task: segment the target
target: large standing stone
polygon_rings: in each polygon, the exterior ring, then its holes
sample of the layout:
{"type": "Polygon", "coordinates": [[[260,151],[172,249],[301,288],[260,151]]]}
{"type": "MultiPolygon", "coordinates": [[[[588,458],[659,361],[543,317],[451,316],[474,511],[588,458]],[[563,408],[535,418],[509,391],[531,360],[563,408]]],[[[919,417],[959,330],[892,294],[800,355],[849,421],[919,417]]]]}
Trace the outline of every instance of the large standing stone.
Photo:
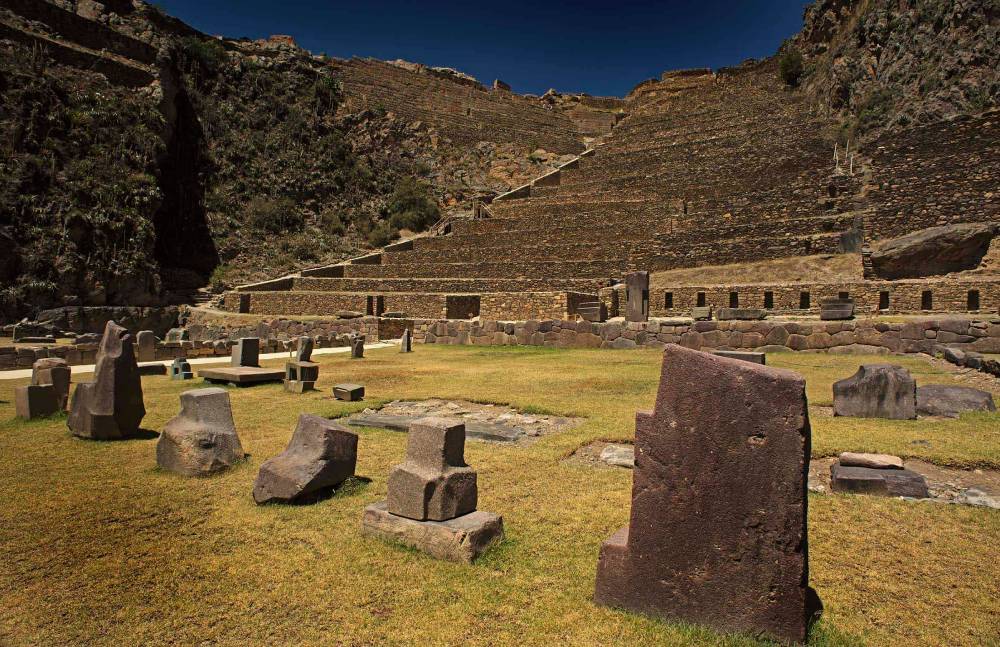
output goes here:
{"type": "Polygon", "coordinates": [[[254,483],[253,496],[257,504],[305,502],[333,489],[355,473],[358,436],[336,422],[310,414],[301,414],[289,445],[283,453],[264,462],[254,483]]]}
{"type": "Polygon", "coordinates": [[[853,376],[833,383],[834,416],[887,418],[892,419],[916,419],[916,384],[908,370],[899,366],[884,364],[861,365],[853,376]]]}
{"type": "Polygon", "coordinates": [[[789,641],[802,641],[821,606],[815,592],[808,586],[807,487],[810,435],[804,378],[794,373],[668,345],[664,352],[661,380],[654,411],[636,415],[636,456],[630,524],[617,532],[601,546],[594,599],[596,603],[710,626],[722,631],[743,631],[789,641]]]}
{"type": "Polygon", "coordinates": [[[465,425],[459,420],[430,417],[415,421],[410,427],[405,462],[392,468],[389,474],[387,504],[389,513],[417,520],[442,521],[475,511],[477,502],[477,483],[476,472],[464,463],[465,425]]]}
{"type": "Polygon", "coordinates": [[[229,394],[222,388],[206,388],[186,391],[181,394],[181,412],[166,424],[157,444],[156,454],[158,467],[187,476],[206,476],[226,469],[244,459],[244,452],[236,431],[232,415],[229,394]]]}
{"type": "Polygon", "coordinates": [[[626,288],[627,292],[626,307],[626,321],[643,322],[648,320],[649,314],[649,272],[642,271],[629,273],[626,277],[626,288]]]}
{"type": "Polygon", "coordinates": [[[996,407],[991,393],[971,387],[934,384],[916,387],[916,402],[917,412],[922,415],[958,418],[963,411],[996,411],[996,407]]]}
{"type": "Polygon", "coordinates": [[[400,352],[405,353],[412,352],[412,334],[409,328],[405,328],[403,332],[401,339],[401,343],[400,352]]]}
{"type": "Polygon", "coordinates": [[[231,366],[236,367],[244,366],[247,367],[259,367],[259,362],[260,342],[259,338],[251,337],[242,338],[232,347],[231,366]]]}
{"type": "Polygon", "coordinates": [[[914,278],[972,269],[978,266],[989,249],[991,241],[996,232],[996,225],[991,223],[966,223],[927,228],[885,242],[870,255],[874,271],[880,277],[889,279],[914,278]]]}
{"type": "Polygon", "coordinates": [[[57,404],[58,410],[65,410],[68,404],[71,379],[71,371],[65,359],[52,357],[36,360],[33,365],[31,385],[52,385],[57,404]]]}
{"type": "Polygon", "coordinates": [[[363,335],[353,336],[350,340],[351,354],[352,359],[359,359],[364,357],[365,336],[363,335]]]}
{"type": "Polygon", "coordinates": [[[140,374],[133,351],[133,340],[127,330],[112,321],[108,321],[98,350],[93,382],[79,384],[73,394],[70,414],[67,423],[73,434],[80,437],[102,440],[127,438],[136,434],[145,412],[140,374]]]}
{"type": "Polygon", "coordinates": [[[146,331],[139,331],[136,336],[137,358],[138,362],[151,362],[156,360],[156,337],[152,331],[144,330],[146,331]]]}
{"type": "Polygon", "coordinates": [[[302,336],[298,338],[296,350],[296,361],[301,362],[311,362],[311,356],[314,346],[314,340],[308,336],[302,336]]]}

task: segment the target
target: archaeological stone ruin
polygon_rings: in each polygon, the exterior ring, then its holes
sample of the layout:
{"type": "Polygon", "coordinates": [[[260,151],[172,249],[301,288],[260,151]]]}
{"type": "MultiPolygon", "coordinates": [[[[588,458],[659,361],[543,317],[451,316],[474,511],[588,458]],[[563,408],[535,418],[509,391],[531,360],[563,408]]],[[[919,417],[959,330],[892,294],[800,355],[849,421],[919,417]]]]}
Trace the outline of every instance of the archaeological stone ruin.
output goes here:
{"type": "Polygon", "coordinates": [[[93,382],[80,382],[73,393],[67,425],[72,433],[79,437],[96,440],[111,440],[128,438],[138,434],[140,424],[146,413],[140,376],[134,352],[133,338],[129,331],[110,320],[106,326],[97,354],[93,382]]]}
{"type": "Polygon", "coordinates": [[[233,419],[229,395],[226,390],[219,388],[206,388],[186,391],[180,395],[181,412],[168,422],[161,433],[156,448],[156,461],[159,468],[185,476],[207,476],[226,470],[244,459],[244,452],[233,419]]]}
{"type": "Polygon", "coordinates": [[[664,350],[661,377],[654,410],[636,415],[636,449],[630,522],[602,544],[597,569],[595,603],[665,618],[706,625],[725,631],[743,631],[791,642],[802,642],[820,609],[819,597],[809,586],[806,485],[810,450],[810,429],[803,378],[794,373],[670,345],[664,350]]]}

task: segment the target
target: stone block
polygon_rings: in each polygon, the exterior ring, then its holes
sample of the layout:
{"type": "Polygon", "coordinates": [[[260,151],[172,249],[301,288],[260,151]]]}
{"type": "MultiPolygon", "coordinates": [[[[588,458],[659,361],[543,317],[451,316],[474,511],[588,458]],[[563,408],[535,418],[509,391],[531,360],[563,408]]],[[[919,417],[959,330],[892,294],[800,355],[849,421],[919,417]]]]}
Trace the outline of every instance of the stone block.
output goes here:
{"type": "Polygon", "coordinates": [[[169,375],[172,380],[185,380],[193,378],[193,372],[190,364],[185,358],[176,358],[169,368],[169,375]]]}
{"type": "Polygon", "coordinates": [[[412,352],[412,334],[409,328],[403,330],[403,332],[401,337],[400,350],[401,353],[407,353],[412,352]]]}
{"type": "Polygon", "coordinates": [[[717,317],[720,321],[735,320],[761,320],[765,319],[767,315],[767,311],[763,309],[747,308],[719,308],[717,317]]]}
{"type": "Polygon", "coordinates": [[[661,379],[654,412],[637,414],[635,464],[630,522],[602,545],[597,570],[595,603],[708,626],[720,631],[760,634],[783,641],[802,642],[822,605],[808,584],[807,487],[810,435],[804,378],[794,373],[671,346],[664,351],[661,379]]]}
{"type": "Polygon", "coordinates": [[[337,400],[348,401],[359,401],[363,399],[365,395],[365,387],[361,385],[344,383],[346,384],[339,384],[333,387],[333,395],[337,400]]]}
{"type": "Polygon", "coordinates": [[[886,364],[870,364],[860,366],[857,372],[852,376],[833,384],[834,416],[887,418],[892,419],[916,419],[916,384],[908,370],[902,367],[886,364]]]}
{"type": "Polygon", "coordinates": [[[625,318],[627,322],[646,322],[649,317],[649,272],[642,271],[628,273],[625,278],[627,298],[626,303],[626,314],[625,318]]]}
{"type": "Polygon", "coordinates": [[[152,331],[144,330],[146,331],[139,331],[136,336],[136,353],[138,362],[152,362],[156,360],[156,337],[152,331]]]}
{"type": "Polygon", "coordinates": [[[438,559],[463,563],[472,563],[488,549],[503,539],[503,521],[501,516],[489,512],[477,511],[455,518],[443,521],[418,521],[392,514],[388,510],[385,502],[379,502],[365,508],[362,521],[362,534],[400,543],[420,550],[438,559]]]}
{"type": "Polygon", "coordinates": [[[365,336],[362,335],[353,337],[350,341],[351,355],[352,359],[360,359],[364,357],[365,345],[365,336]]]}
{"type": "Polygon", "coordinates": [[[71,370],[64,359],[51,357],[37,360],[32,366],[31,385],[52,385],[57,404],[58,410],[66,410],[69,399],[71,379],[71,370]]]}
{"type": "Polygon", "coordinates": [[[465,427],[461,420],[431,417],[414,421],[409,430],[405,462],[392,468],[388,478],[387,510],[392,514],[420,521],[427,520],[442,521],[467,514],[476,509],[478,490],[476,472],[464,462],[465,427]]]}
{"type": "Polygon", "coordinates": [[[722,357],[754,363],[762,365],[766,365],[766,357],[764,353],[755,352],[733,351],[715,350],[712,354],[722,357]]]}
{"type": "Polygon", "coordinates": [[[232,349],[231,360],[231,366],[236,367],[259,367],[260,339],[255,337],[247,337],[239,339],[232,349]]]}
{"type": "Polygon", "coordinates": [[[222,388],[206,388],[182,392],[180,413],[168,422],[160,435],[156,449],[157,464],[160,468],[186,476],[206,476],[222,471],[243,460],[245,455],[236,430],[232,415],[229,394],[222,388]]]}
{"type": "Polygon", "coordinates": [[[843,299],[835,298],[837,299],[826,299],[821,302],[820,315],[820,319],[833,321],[838,320],[848,320],[853,318],[855,307],[854,300],[849,298],[843,299]]]}
{"type": "Polygon", "coordinates": [[[839,457],[839,462],[841,466],[848,467],[861,467],[873,469],[903,469],[904,465],[903,460],[899,457],[886,454],[860,453],[852,452],[842,452],[839,457]]]}
{"type": "Polygon", "coordinates": [[[67,425],[74,435],[89,439],[104,440],[128,438],[138,433],[140,423],[145,414],[140,374],[133,350],[134,346],[132,338],[126,329],[108,320],[97,354],[93,382],[78,384],[73,394],[67,425]]]}
{"type": "Polygon", "coordinates": [[[27,420],[51,416],[60,410],[58,397],[54,385],[50,384],[31,385],[15,387],[14,394],[15,413],[17,417],[27,420]]]}
{"type": "Polygon", "coordinates": [[[358,436],[336,422],[310,414],[301,414],[288,446],[284,452],[264,462],[253,485],[253,496],[256,504],[277,503],[300,503],[312,501],[335,488],[355,473],[358,436]]]}
{"type": "Polygon", "coordinates": [[[843,466],[835,462],[831,467],[831,489],[836,492],[844,492],[885,496],[900,496],[918,498],[927,498],[929,494],[925,478],[918,473],[905,469],[877,469],[862,467],[843,466]]]}
{"type": "Polygon", "coordinates": [[[991,412],[997,410],[991,393],[970,387],[935,384],[916,387],[916,407],[919,415],[958,418],[962,412],[971,411],[980,411],[991,412]]]}
{"type": "Polygon", "coordinates": [[[695,321],[710,320],[713,318],[713,306],[697,306],[693,308],[692,307],[691,316],[695,321]]]}

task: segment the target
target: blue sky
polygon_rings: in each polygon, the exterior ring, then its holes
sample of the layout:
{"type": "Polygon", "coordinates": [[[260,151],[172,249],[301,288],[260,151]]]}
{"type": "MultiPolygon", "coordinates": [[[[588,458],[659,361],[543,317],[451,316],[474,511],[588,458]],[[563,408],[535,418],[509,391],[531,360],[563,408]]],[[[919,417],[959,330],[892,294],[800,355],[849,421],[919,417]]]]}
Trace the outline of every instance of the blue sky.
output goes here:
{"type": "Polygon", "coordinates": [[[638,83],[671,68],[732,66],[749,57],[759,58],[773,54],[784,39],[799,31],[805,0],[633,2],[629,0],[515,2],[409,2],[398,0],[382,2],[319,0],[157,0],[156,5],[206,33],[237,37],[259,38],[274,34],[288,34],[309,51],[340,57],[369,56],[387,60],[401,58],[430,65],[455,67],[487,84],[499,77],[519,92],[541,93],[551,87],[561,91],[622,96],[638,83]]]}

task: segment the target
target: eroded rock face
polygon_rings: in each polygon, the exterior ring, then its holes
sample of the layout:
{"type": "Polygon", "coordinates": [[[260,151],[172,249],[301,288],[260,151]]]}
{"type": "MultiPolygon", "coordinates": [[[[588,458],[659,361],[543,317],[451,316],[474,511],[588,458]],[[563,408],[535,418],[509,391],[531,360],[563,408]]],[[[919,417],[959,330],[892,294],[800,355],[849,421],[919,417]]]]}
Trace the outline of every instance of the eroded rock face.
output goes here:
{"type": "Polygon", "coordinates": [[[602,545],[598,564],[595,603],[706,625],[724,631],[744,631],[798,643],[805,639],[809,625],[821,607],[814,591],[808,586],[807,489],[810,430],[803,377],[794,373],[669,345],[664,352],[662,375],[654,411],[637,414],[635,471],[630,522],[602,545]]]}
{"type": "Polygon", "coordinates": [[[415,520],[445,521],[475,511],[477,503],[477,474],[464,460],[465,426],[461,420],[428,416],[410,425],[405,462],[392,468],[388,478],[387,508],[389,513],[415,520]]]}
{"type": "Polygon", "coordinates": [[[882,418],[895,419],[916,419],[916,384],[909,371],[902,367],[888,364],[871,364],[860,366],[857,372],[852,376],[834,383],[834,416],[882,418]]]}
{"type": "Polygon", "coordinates": [[[253,497],[258,504],[304,502],[338,486],[355,473],[358,436],[337,423],[311,414],[301,414],[288,447],[284,452],[264,462],[254,483],[253,497]]]}
{"type": "Polygon", "coordinates": [[[110,320],[106,325],[104,334],[98,350],[93,382],[79,384],[73,394],[70,413],[67,424],[73,434],[84,438],[102,440],[127,438],[136,434],[145,412],[140,374],[133,351],[133,340],[128,331],[110,320]]]}
{"type": "Polygon", "coordinates": [[[916,389],[917,412],[922,415],[958,418],[963,411],[996,411],[996,407],[991,393],[970,387],[934,384],[921,386],[916,389]]]}
{"type": "Polygon", "coordinates": [[[243,459],[245,455],[235,428],[228,392],[221,388],[206,388],[182,392],[180,413],[166,424],[157,444],[156,456],[158,467],[187,476],[205,476],[225,470],[243,459]]]}
{"type": "Polygon", "coordinates": [[[973,269],[978,266],[989,249],[991,241],[996,232],[996,226],[990,223],[970,223],[928,228],[883,243],[879,249],[873,251],[871,258],[873,267],[878,276],[886,279],[915,278],[973,269]]]}

